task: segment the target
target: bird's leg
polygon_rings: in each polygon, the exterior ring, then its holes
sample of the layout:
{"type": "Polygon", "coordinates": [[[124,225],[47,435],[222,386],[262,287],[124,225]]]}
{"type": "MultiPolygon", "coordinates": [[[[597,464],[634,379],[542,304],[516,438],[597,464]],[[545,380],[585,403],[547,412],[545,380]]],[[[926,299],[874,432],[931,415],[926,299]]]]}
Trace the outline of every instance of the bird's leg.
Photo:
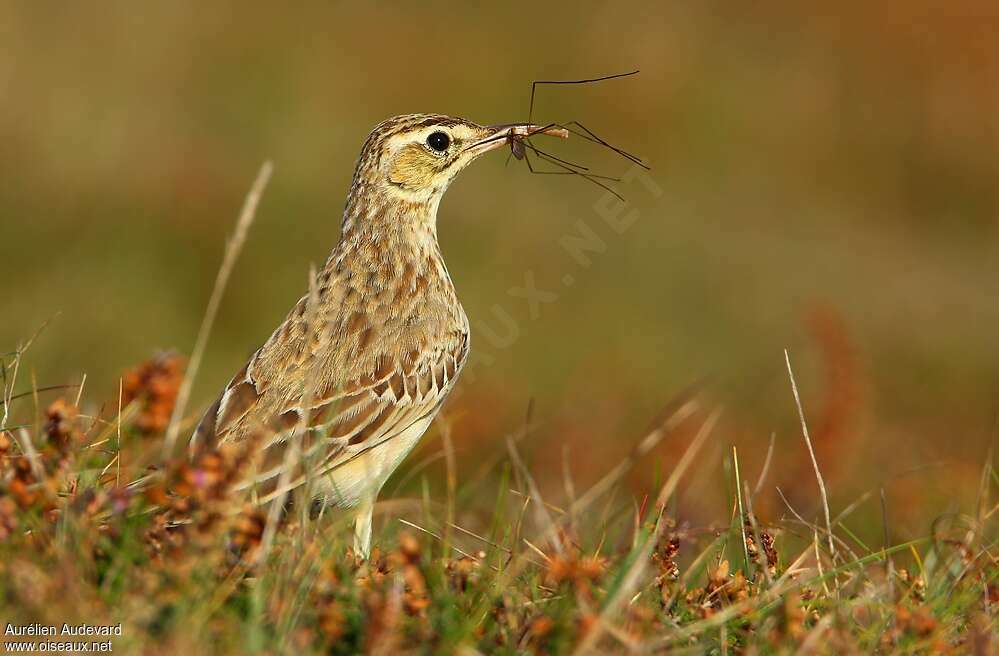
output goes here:
{"type": "Polygon", "coordinates": [[[354,530],[354,549],[355,555],[359,555],[366,560],[370,554],[373,510],[375,499],[374,494],[361,499],[355,511],[354,530]]]}

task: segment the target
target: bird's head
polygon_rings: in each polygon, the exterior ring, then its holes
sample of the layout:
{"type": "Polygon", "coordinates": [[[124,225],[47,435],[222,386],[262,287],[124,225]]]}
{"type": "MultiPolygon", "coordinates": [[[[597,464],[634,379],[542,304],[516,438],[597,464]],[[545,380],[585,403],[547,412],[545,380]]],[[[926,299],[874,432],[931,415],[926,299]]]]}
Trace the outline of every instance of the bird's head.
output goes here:
{"type": "Polygon", "coordinates": [[[538,132],[563,137],[569,135],[564,129],[555,127],[542,130],[540,125],[518,124],[483,126],[463,119],[434,114],[412,114],[391,118],[376,126],[365,142],[356,168],[351,196],[353,200],[375,195],[385,202],[424,206],[434,212],[449,184],[460,171],[484,153],[506,146],[513,140],[538,132]]]}

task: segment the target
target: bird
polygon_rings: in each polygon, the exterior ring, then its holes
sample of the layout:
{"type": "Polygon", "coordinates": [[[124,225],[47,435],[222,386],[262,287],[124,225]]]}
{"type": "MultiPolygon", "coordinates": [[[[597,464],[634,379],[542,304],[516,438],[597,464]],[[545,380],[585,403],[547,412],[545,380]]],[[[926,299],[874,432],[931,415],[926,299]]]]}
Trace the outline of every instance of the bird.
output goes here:
{"type": "Polygon", "coordinates": [[[259,464],[241,487],[256,491],[258,503],[270,502],[282,494],[276,483],[285,479],[287,490],[309,482],[315,501],[352,510],[354,522],[354,552],[366,559],[370,553],[373,508],[381,487],[419,441],[452,390],[469,356],[470,326],[441,253],[437,237],[437,210],[444,194],[459,172],[484,154],[541,133],[567,138],[565,128],[518,123],[488,126],[441,114],[406,114],[382,121],[367,136],[356,164],[343,215],[340,238],[306,293],[208,408],[191,436],[190,451],[246,441],[264,431],[259,464]],[[293,473],[287,457],[296,429],[303,439],[293,473]]]}

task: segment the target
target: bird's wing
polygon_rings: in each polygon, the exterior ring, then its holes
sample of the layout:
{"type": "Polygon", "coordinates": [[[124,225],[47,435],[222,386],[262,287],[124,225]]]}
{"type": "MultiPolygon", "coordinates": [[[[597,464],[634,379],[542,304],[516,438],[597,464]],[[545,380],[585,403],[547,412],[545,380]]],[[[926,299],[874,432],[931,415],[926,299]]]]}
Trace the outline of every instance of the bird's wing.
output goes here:
{"type": "Polygon", "coordinates": [[[302,299],[286,320],[231,381],[201,421],[192,440],[192,448],[243,439],[261,430],[267,433],[257,479],[273,477],[280,471],[287,437],[294,428],[305,423],[311,430],[303,458],[317,457],[318,471],[334,467],[343,454],[377,444],[396,435],[417,421],[435,412],[450,391],[469,350],[467,330],[442,331],[422,347],[407,350],[376,348],[380,342],[365,334],[366,327],[353,316],[340,320],[321,316],[314,331],[304,327],[306,298],[302,299]]]}

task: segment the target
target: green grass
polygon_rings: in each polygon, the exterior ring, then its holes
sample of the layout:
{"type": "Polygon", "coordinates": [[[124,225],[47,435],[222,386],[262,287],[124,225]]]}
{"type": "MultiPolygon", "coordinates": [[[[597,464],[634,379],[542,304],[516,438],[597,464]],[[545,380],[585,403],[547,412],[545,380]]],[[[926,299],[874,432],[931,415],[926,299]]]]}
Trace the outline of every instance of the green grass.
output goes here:
{"type": "MultiPolygon", "coordinates": [[[[453,457],[450,435],[443,440],[445,484],[441,493],[424,470],[416,498],[384,498],[379,508],[375,551],[367,562],[351,554],[348,520],[335,510],[316,511],[295,497],[276,530],[272,544],[264,546],[266,515],[229,490],[249,465],[246,452],[231,448],[195,460],[158,461],[163,423],[180,383],[178,361],[160,358],[125,377],[124,406],[100,418],[80,416],[72,400],[36,406],[37,393],[12,400],[0,451],[0,618],[13,625],[78,623],[123,625],[113,644],[118,653],[381,653],[496,654],[645,653],[843,653],[987,653],[996,627],[999,580],[995,551],[994,494],[999,478],[987,461],[976,506],[926,520],[926,536],[890,545],[860,543],[848,517],[834,521],[833,552],[822,520],[813,524],[790,509],[773,518],[753,515],[757,473],[740,468],[734,449],[720,467],[730,486],[732,512],[707,527],[689,525],[674,497],[696,475],[690,466],[705,457],[701,446],[714,439],[719,412],[705,412],[691,400],[662,423],[662,433],[688,425],[693,435],[683,456],[657,476],[660,487],[632,497],[621,479],[663,436],[654,432],[592,488],[577,488],[567,469],[562,493],[541,498],[539,490],[555,489],[535,479],[519,454],[527,429],[514,434],[478,475],[465,483],[453,457]],[[155,483],[131,492],[124,485],[148,472],[150,464],[160,468],[155,483]]],[[[13,367],[6,366],[6,390],[12,389],[13,367]]]]}

